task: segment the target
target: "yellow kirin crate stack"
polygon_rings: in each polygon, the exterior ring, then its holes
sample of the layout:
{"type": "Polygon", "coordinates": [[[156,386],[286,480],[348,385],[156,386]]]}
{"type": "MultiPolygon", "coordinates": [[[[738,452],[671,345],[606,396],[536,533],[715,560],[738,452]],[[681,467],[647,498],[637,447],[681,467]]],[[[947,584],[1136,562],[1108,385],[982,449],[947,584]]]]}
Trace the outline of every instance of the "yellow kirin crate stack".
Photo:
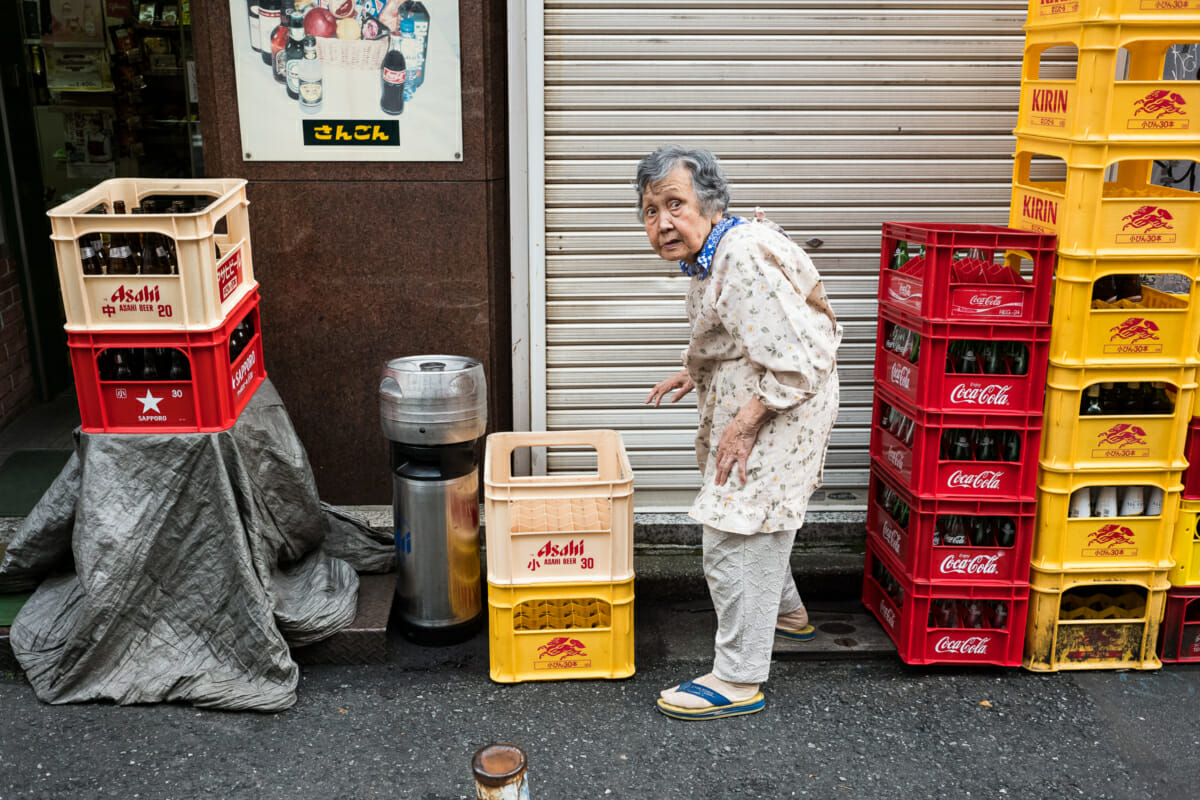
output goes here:
{"type": "Polygon", "coordinates": [[[633,608],[633,475],[620,434],[611,430],[492,434],[487,441],[484,470],[486,550],[488,581],[490,671],[493,681],[506,682],[576,678],[625,678],[634,673],[633,608]],[[513,475],[512,456],[517,449],[546,447],[571,448],[560,457],[573,459],[580,453],[595,454],[595,472],[526,477],[513,475]]]}
{"type": "Polygon", "coordinates": [[[1200,3],[1145,0],[1031,0],[1027,19],[1010,225],[1059,236],[1052,327],[1024,665],[1032,670],[1160,667],[1156,644],[1172,568],[1172,544],[1185,470],[1185,438],[1193,409],[1200,341],[1200,194],[1154,183],[1155,161],[1196,161],[1200,152],[1200,81],[1164,80],[1164,67],[1171,45],[1200,41],[1200,3]]]}

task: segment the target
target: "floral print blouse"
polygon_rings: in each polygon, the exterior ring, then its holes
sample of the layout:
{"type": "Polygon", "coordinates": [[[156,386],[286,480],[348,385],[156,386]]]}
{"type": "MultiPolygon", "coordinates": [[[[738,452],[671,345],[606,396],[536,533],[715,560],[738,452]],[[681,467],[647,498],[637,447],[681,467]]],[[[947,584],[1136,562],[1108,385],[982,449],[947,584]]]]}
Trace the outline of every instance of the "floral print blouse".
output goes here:
{"type": "Polygon", "coordinates": [[[697,460],[704,480],[689,515],[720,531],[745,534],[793,529],[802,525],[810,495],[821,485],[824,457],[840,403],[835,353],[843,335],[818,274],[807,254],[758,210],[752,222],[729,228],[721,238],[706,277],[693,276],[686,303],[692,333],[682,361],[696,385],[700,422],[695,439],[697,460]],[[717,445],[725,427],[752,396],[776,413],[762,426],[750,455],[745,481],[736,466],[724,486],[715,486],[717,445]]]}

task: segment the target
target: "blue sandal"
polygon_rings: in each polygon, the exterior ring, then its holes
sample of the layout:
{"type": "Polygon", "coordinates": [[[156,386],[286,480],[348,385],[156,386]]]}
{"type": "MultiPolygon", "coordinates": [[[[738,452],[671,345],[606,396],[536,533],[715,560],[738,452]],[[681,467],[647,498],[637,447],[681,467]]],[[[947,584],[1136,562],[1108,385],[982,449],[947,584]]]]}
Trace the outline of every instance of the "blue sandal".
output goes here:
{"type": "Polygon", "coordinates": [[[793,630],[775,628],[775,635],[779,637],[792,641],[801,642],[808,642],[813,640],[815,636],[815,628],[811,625],[807,625],[802,628],[793,630]]]}
{"type": "Polygon", "coordinates": [[[660,697],[656,703],[661,713],[673,718],[685,720],[707,720],[754,713],[763,709],[765,705],[765,699],[762,693],[758,692],[752,697],[744,701],[733,702],[723,695],[709,688],[691,681],[685,681],[675,690],[701,698],[709,702],[712,707],[699,709],[676,706],[668,703],[660,697]]]}

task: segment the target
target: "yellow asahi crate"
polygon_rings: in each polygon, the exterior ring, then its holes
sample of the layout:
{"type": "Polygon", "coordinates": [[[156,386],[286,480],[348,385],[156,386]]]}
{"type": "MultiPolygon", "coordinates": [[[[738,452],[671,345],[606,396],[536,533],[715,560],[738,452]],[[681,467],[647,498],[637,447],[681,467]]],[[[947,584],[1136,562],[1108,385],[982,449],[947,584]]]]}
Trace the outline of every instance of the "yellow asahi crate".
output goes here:
{"type": "Polygon", "coordinates": [[[634,672],[633,601],[633,577],[614,583],[507,585],[488,584],[490,665],[491,680],[503,683],[544,680],[577,679],[614,679],[630,677],[634,672]]]}
{"type": "Polygon", "coordinates": [[[1041,457],[1041,465],[1057,470],[1181,470],[1187,467],[1184,446],[1195,394],[1197,368],[1193,366],[1165,367],[1065,367],[1051,363],[1048,369],[1041,457]],[[1100,385],[1103,400],[1111,396],[1104,384],[1128,385],[1135,382],[1141,387],[1157,384],[1162,387],[1173,406],[1171,413],[1105,413],[1090,416],[1081,412],[1086,392],[1091,386],[1100,385]]]}
{"type": "Polygon", "coordinates": [[[1029,0],[1027,20],[1025,30],[1030,33],[1042,28],[1061,26],[1074,26],[1082,23],[1107,24],[1118,22],[1129,23],[1166,23],[1177,25],[1181,30],[1190,31],[1194,41],[1200,38],[1200,0],[1029,0]]]}
{"type": "MultiPolygon", "coordinates": [[[[1156,262],[1131,259],[1106,259],[1097,263],[1093,258],[1097,274],[1095,279],[1075,279],[1060,273],[1055,276],[1050,358],[1054,363],[1076,367],[1109,365],[1122,366],[1196,364],[1200,358],[1200,283],[1188,273],[1173,272],[1156,262]],[[1138,280],[1138,300],[1122,298],[1114,303],[1095,298],[1097,291],[1104,293],[1108,279],[1138,280]],[[1155,288],[1160,281],[1165,289],[1155,288]]],[[[1194,266],[1189,259],[1169,260],[1183,268],[1194,266]]]]}
{"type": "Polygon", "coordinates": [[[1155,25],[1105,25],[1067,26],[1029,31],[1026,37],[1020,106],[1016,133],[1062,139],[1151,143],[1200,143],[1200,127],[1192,114],[1200,104],[1200,84],[1193,80],[1163,80],[1166,53],[1174,45],[1200,39],[1200,25],[1194,26],[1188,39],[1188,28],[1175,22],[1155,25]],[[1048,79],[1042,77],[1062,70],[1065,65],[1042,57],[1069,48],[1077,54],[1074,78],[1048,79]],[[1121,57],[1126,58],[1127,79],[1115,79],[1121,57]]]}
{"type": "Polygon", "coordinates": [[[1182,489],[1181,471],[1135,471],[1123,470],[1078,472],[1054,470],[1043,467],[1039,475],[1036,524],[1031,563],[1041,570],[1105,570],[1113,573],[1168,569],[1173,566],[1171,547],[1182,489]],[[1078,491],[1088,491],[1093,498],[1111,486],[1118,516],[1097,516],[1096,505],[1089,499],[1089,516],[1071,516],[1071,504],[1078,491]],[[1144,507],[1152,490],[1161,493],[1161,511],[1157,514],[1119,515],[1127,492],[1132,488],[1140,493],[1144,507]]]}
{"type": "Polygon", "coordinates": [[[1059,255],[1137,258],[1195,258],[1200,251],[1200,192],[1152,184],[1154,160],[1196,161],[1200,156],[1195,144],[1142,145],[1067,141],[1029,136],[1017,136],[1009,226],[1057,236],[1059,255]],[[1116,179],[1106,180],[1106,172],[1116,166],[1116,179]]]}
{"type": "Polygon", "coordinates": [[[1046,571],[1035,568],[1031,569],[1030,604],[1027,619],[1023,666],[1032,671],[1107,669],[1157,669],[1162,665],[1156,654],[1157,638],[1163,615],[1166,592],[1170,587],[1166,570],[1123,573],[1076,571],[1046,571]]]}
{"type": "Polygon", "coordinates": [[[1197,521],[1200,516],[1200,501],[1182,500],[1174,529],[1172,554],[1175,565],[1170,573],[1170,582],[1176,586],[1200,586],[1200,533],[1197,529],[1197,521]]]}

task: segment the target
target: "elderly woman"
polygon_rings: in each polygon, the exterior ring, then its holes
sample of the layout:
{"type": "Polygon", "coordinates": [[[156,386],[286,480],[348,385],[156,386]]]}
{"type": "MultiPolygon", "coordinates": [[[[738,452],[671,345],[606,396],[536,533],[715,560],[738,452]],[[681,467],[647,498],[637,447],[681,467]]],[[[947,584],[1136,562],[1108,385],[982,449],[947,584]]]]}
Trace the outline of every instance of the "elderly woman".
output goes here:
{"type": "Polygon", "coordinates": [[[782,229],[757,212],[753,221],[728,215],[729,188],[717,159],[709,152],[665,145],[639,162],[636,180],[640,215],[653,250],[692,277],[686,302],[691,331],[681,371],[656,385],[645,402],[658,406],[666,395],[674,403],[696,388],[700,421],[695,441],[703,483],[689,514],[703,524],[703,566],[718,619],[713,672],[663,691],[657,705],[664,714],[681,719],[706,719],[752,713],[765,706],[759,686],[767,679],[774,635],[805,641],[814,635],[790,569],[790,553],[812,492],[820,485],[825,453],[839,404],[836,353],[842,334],[813,263],[782,229]]]}

